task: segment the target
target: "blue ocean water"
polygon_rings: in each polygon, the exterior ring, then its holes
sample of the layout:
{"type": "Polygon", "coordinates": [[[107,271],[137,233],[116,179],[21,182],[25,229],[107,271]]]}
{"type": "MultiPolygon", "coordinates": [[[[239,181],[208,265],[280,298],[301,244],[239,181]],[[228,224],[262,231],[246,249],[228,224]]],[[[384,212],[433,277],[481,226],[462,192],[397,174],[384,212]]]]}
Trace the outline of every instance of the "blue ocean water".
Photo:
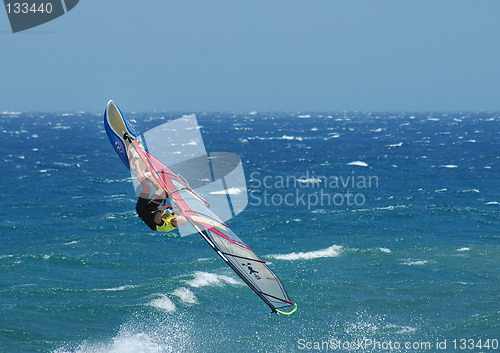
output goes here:
{"type": "MultiPolygon", "coordinates": [[[[135,198],[129,173],[110,145],[102,123],[102,114],[82,113],[53,114],[4,112],[0,114],[1,157],[0,352],[142,353],[161,352],[301,352],[305,351],[380,352],[491,352],[500,338],[500,116],[496,113],[324,113],[273,113],[197,114],[207,151],[231,151],[241,157],[247,178],[249,204],[243,213],[228,222],[239,236],[270,264],[283,281],[292,299],[298,303],[298,311],[289,317],[273,315],[267,306],[240,280],[199,236],[162,235],[150,231],[135,215],[135,198]]],[[[127,115],[140,132],[182,115],[167,113],[132,113],[127,115]]]]}

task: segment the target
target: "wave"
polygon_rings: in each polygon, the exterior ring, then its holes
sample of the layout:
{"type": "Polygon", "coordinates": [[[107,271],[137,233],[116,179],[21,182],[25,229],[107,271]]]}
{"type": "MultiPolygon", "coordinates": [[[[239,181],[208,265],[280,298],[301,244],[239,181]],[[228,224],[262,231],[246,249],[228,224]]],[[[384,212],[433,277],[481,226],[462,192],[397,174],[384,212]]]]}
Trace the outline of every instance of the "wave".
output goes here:
{"type": "Polygon", "coordinates": [[[247,143],[248,141],[249,140],[292,140],[303,141],[304,139],[303,137],[297,136],[282,135],[281,137],[265,137],[261,136],[249,137],[245,139],[242,140],[245,140],[247,143]]]}
{"type": "Polygon", "coordinates": [[[182,146],[195,146],[199,144],[195,141],[192,141],[182,144],[182,146]]]}
{"type": "Polygon", "coordinates": [[[480,193],[480,190],[478,189],[467,189],[458,191],[460,193],[480,193]]]}
{"type": "Polygon", "coordinates": [[[228,276],[205,272],[199,271],[194,273],[194,279],[185,282],[192,287],[219,286],[226,284],[234,284],[232,285],[242,284],[241,282],[233,278],[228,276]]]}
{"type": "Polygon", "coordinates": [[[225,190],[215,191],[210,192],[209,194],[218,195],[222,195],[226,194],[231,195],[239,195],[244,190],[241,188],[232,187],[230,188],[225,190]]]}
{"type": "Polygon", "coordinates": [[[286,140],[296,140],[301,141],[304,139],[301,137],[297,137],[285,135],[284,134],[281,138],[281,139],[286,140]]]}
{"type": "Polygon", "coordinates": [[[418,266],[428,264],[428,261],[426,260],[412,260],[408,259],[402,262],[403,265],[413,266],[417,265],[418,266]]]}
{"type": "Polygon", "coordinates": [[[94,291],[120,291],[128,289],[136,288],[138,286],[134,285],[124,285],[122,286],[110,288],[94,289],[94,291]]]}
{"type": "Polygon", "coordinates": [[[147,305],[151,306],[161,311],[169,312],[173,312],[177,309],[176,308],[175,304],[171,301],[169,297],[163,294],[155,294],[159,296],[159,297],[149,302],[147,305]]]}
{"type": "Polygon", "coordinates": [[[171,316],[141,321],[137,320],[124,324],[116,335],[108,339],[93,340],[93,339],[86,340],[74,347],[72,347],[68,344],[64,347],[56,349],[51,353],[149,353],[172,352],[180,352],[193,351],[193,341],[195,337],[193,332],[192,325],[189,321],[180,317],[171,316]]]}
{"type": "Polygon", "coordinates": [[[362,161],[353,161],[346,164],[348,165],[355,166],[368,167],[368,164],[362,161]]]}
{"type": "Polygon", "coordinates": [[[197,302],[196,296],[195,296],[193,292],[188,289],[184,287],[180,287],[180,288],[175,289],[173,293],[171,294],[176,296],[182,301],[189,304],[196,304],[197,302]]]}
{"type": "Polygon", "coordinates": [[[322,180],[317,178],[312,178],[304,179],[300,178],[296,180],[298,182],[301,187],[303,183],[304,184],[318,184],[322,182],[322,180]]]}
{"type": "Polygon", "coordinates": [[[383,317],[375,317],[367,316],[364,314],[360,314],[357,322],[347,322],[340,324],[336,324],[333,326],[333,330],[336,335],[347,336],[355,340],[358,338],[364,338],[368,336],[372,336],[375,332],[382,335],[404,334],[413,333],[418,329],[415,327],[386,323],[386,319],[383,317]]]}
{"type": "Polygon", "coordinates": [[[327,248],[319,250],[307,252],[297,252],[299,253],[294,252],[287,254],[277,254],[267,255],[269,257],[280,260],[302,260],[302,259],[306,260],[320,258],[324,258],[335,257],[339,256],[342,252],[343,248],[338,245],[333,245],[327,248]]]}
{"type": "Polygon", "coordinates": [[[50,128],[54,129],[65,130],[70,130],[71,128],[71,126],[63,125],[59,123],[58,124],[50,128]]]}
{"type": "Polygon", "coordinates": [[[386,329],[392,331],[397,334],[412,333],[416,331],[417,329],[413,327],[407,326],[403,326],[391,324],[385,326],[386,329]]]}
{"type": "Polygon", "coordinates": [[[378,210],[388,210],[392,211],[398,209],[404,208],[408,208],[410,206],[406,205],[391,205],[389,206],[377,207],[366,209],[354,209],[350,211],[353,212],[364,212],[378,210]]]}

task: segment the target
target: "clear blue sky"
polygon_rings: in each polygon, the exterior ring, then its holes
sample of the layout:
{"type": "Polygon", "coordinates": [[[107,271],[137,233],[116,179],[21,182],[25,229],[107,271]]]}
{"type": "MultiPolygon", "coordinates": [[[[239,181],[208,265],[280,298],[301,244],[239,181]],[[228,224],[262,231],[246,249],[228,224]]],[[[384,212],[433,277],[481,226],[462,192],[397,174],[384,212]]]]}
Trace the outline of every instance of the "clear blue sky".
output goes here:
{"type": "Polygon", "coordinates": [[[373,111],[425,111],[500,110],[500,0],[490,0],[188,0],[80,0],[79,4],[67,14],[47,24],[16,34],[11,33],[6,12],[0,8],[0,111],[103,111],[108,99],[114,99],[125,111],[335,111],[350,110],[373,111]]]}

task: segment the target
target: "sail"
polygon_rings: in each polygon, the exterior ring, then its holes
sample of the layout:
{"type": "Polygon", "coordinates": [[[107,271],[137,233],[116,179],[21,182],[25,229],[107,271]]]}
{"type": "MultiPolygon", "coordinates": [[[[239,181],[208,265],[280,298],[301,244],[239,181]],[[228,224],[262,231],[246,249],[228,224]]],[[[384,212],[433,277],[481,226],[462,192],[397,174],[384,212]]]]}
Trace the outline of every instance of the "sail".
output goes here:
{"type": "MultiPolygon", "coordinates": [[[[196,117],[192,115],[186,115],[174,120],[165,122],[145,132],[142,136],[142,141],[146,151],[187,180],[192,188],[198,193],[203,194],[205,199],[211,204],[210,208],[222,221],[227,221],[243,211],[248,203],[248,196],[242,162],[239,156],[233,153],[225,152],[207,152],[205,146],[196,117]]],[[[186,228],[181,230],[181,236],[197,233],[194,229],[190,227],[191,234],[187,232],[186,228]]]]}
{"type": "Polygon", "coordinates": [[[186,217],[190,224],[180,228],[191,227],[202,236],[219,255],[262,300],[275,312],[286,314],[290,314],[296,310],[296,305],[292,303],[280,279],[254,251],[239,238],[228,225],[223,222],[218,216],[209,209],[209,204],[190,187],[188,183],[150,154],[142,149],[134,139],[133,144],[144,163],[155,179],[168,193],[170,200],[179,213],[186,217]]]}

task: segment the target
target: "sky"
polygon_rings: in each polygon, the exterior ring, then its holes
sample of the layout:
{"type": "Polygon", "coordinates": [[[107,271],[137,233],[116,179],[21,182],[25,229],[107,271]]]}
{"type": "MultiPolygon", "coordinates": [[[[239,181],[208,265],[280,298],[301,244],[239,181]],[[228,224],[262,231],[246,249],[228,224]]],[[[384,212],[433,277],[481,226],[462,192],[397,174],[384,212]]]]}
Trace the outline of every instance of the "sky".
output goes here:
{"type": "Polygon", "coordinates": [[[239,112],[258,111],[310,112],[361,111],[500,111],[500,0],[276,0],[81,0],[73,10],[50,22],[26,31],[12,33],[6,12],[0,8],[0,111],[46,111],[55,112],[84,111],[101,112],[111,98],[125,111],[239,112]]]}

